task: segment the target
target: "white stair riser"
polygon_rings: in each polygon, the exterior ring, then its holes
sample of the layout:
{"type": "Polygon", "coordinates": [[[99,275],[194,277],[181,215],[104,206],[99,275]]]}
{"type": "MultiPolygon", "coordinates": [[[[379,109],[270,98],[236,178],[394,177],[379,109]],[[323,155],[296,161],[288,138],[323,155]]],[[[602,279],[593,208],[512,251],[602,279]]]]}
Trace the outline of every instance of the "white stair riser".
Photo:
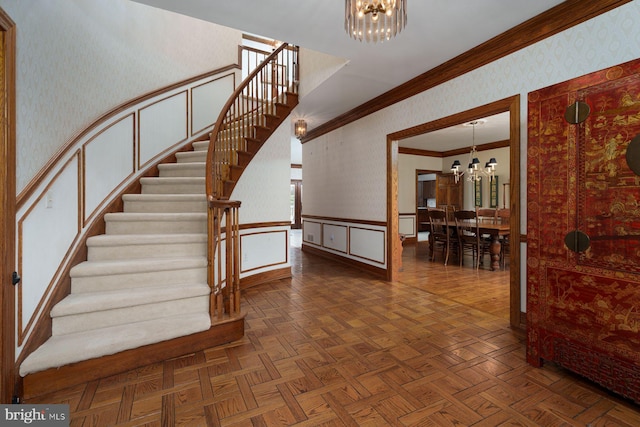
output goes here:
{"type": "Polygon", "coordinates": [[[176,157],[177,163],[185,163],[202,162],[206,162],[207,152],[203,150],[201,151],[196,151],[182,152],[176,153],[176,157]]]}
{"type": "Polygon", "coordinates": [[[112,221],[106,220],[106,234],[120,235],[127,234],[160,234],[183,233],[207,233],[206,217],[200,220],[193,220],[189,219],[181,220],[159,219],[155,220],[151,219],[142,219],[138,220],[134,219],[125,221],[112,221]]]}
{"type": "Polygon", "coordinates": [[[147,183],[143,183],[141,190],[142,194],[205,194],[206,188],[204,180],[202,180],[202,183],[192,184],[194,183],[187,183],[183,184],[179,183],[155,184],[147,183]]]}
{"type": "Polygon", "coordinates": [[[112,274],[74,277],[72,273],[71,282],[71,293],[100,292],[119,289],[123,289],[172,285],[178,285],[184,283],[207,283],[207,267],[197,267],[185,269],[126,273],[120,274],[116,273],[112,274]]]}
{"type": "Polygon", "coordinates": [[[188,313],[209,313],[209,295],[205,295],[182,299],[108,310],[52,318],[52,332],[54,336],[87,331],[112,326],[157,319],[188,313]]]}
{"type": "Polygon", "coordinates": [[[207,204],[204,198],[200,201],[192,201],[178,202],[170,200],[164,201],[155,200],[153,201],[138,200],[132,201],[125,201],[123,211],[129,213],[186,213],[207,212],[207,204]]]}
{"type": "Polygon", "coordinates": [[[159,165],[159,177],[204,177],[205,175],[206,165],[203,161],[202,163],[195,163],[173,164],[159,165]]]}
{"type": "Polygon", "coordinates": [[[187,242],[156,244],[138,244],[134,241],[130,244],[107,245],[95,246],[89,246],[87,260],[92,261],[119,260],[124,260],[140,258],[164,258],[172,256],[200,256],[206,253],[206,242],[187,242]]]}

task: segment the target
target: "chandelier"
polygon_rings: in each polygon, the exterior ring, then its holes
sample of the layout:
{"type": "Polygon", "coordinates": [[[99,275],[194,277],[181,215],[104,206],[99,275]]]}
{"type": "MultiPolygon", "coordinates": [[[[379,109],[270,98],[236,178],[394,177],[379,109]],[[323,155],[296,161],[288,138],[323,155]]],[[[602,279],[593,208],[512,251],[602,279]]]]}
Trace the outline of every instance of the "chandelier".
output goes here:
{"type": "MultiPolygon", "coordinates": [[[[495,175],[495,167],[497,166],[497,162],[495,158],[491,158],[485,165],[483,169],[480,168],[480,163],[478,156],[477,148],[475,144],[475,126],[485,122],[483,121],[473,121],[467,124],[472,126],[472,148],[470,153],[468,166],[466,171],[467,175],[467,181],[481,181],[482,176],[486,176],[492,181],[495,175]]],[[[451,169],[454,175],[455,183],[458,183],[460,178],[465,174],[465,171],[461,169],[461,164],[459,160],[455,160],[452,165],[451,169]]]]}
{"type": "Polygon", "coordinates": [[[387,40],[399,33],[405,27],[407,19],[407,0],[345,0],[345,29],[349,36],[360,41],[364,40],[376,42],[387,40]]]}

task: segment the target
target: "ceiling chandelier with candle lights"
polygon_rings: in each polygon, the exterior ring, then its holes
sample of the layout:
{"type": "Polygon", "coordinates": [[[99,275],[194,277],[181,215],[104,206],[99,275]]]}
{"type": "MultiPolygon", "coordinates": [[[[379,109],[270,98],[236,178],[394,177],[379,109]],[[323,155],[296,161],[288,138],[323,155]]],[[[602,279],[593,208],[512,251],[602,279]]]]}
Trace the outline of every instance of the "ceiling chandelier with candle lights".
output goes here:
{"type": "Polygon", "coordinates": [[[406,24],[407,20],[407,0],[345,0],[345,30],[351,37],[360,41],[375,42],[382,42],[395,36],[402,31],[406,24]]]}
{"type": "MultiPolygon", "coordinates": [[[[472,126],[472,148],[469,156],[469,160],[466,172],[468,181],[480,181],[483,175],[492,181],[495,175],[495,171],[497,164],[496,158],[491,158],[487,163],[486,161],[484,168],[480,168],[480,163],[478,156],[477,148],[475,144],[475,129],[476,125],[483,124],[485,120],[476,120],[464,125],[472,126]]],[[[465,173],[459,160],[455,160],[451,166],[451,170],[454,175],[455,183],[458,183],[460,179],[465,173]]]]}

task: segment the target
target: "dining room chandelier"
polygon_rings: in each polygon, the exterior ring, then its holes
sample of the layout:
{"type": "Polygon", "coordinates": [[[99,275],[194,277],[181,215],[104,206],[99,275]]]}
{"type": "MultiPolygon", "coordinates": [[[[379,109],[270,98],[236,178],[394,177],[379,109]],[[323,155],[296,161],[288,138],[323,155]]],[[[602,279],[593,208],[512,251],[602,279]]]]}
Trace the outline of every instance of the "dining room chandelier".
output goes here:
{"type": "MultiPolygon", "coordinates": [[[[487,177],[492,181],[495,175],[495,169],[497,165],[496,159],[492,157],[487,163],[486,161],[484,168],[480,168],[480,163],[478,156],[477,148],[475,144],[475,126],[485,122],[477,120],[469,123],[465,125],[472,126],[472,148],[469,155],[469,162],[466,171],[467,177],[467,181],[480,181],[483,176],[487,177]]],[[[465,170],[462,170],[460,161],[455,159],[451,167],[451,168],[456,184],[458,183],[460,178],[465,174],[465,170]]]]}
{"type": "Polygon", "coordinates": [[[345,29],[349,36],[360,41],[375,42],[388,40],[400,33],[405,26],[407,21],[407,0],[345,0],[345,29]]]}

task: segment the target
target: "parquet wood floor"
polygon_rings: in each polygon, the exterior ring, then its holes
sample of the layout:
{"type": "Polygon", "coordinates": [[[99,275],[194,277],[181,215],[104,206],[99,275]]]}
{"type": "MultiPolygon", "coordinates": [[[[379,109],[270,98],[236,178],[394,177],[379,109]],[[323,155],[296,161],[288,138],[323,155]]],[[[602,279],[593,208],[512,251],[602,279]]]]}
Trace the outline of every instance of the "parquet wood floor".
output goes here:
{"type": "Polygon", "coordinates": [[[430,263],[421,244],[404,250],[402,274],[397,282],[389,283],[348,267],[291,249],[293,277],[245,290],[242,303],[247,313],[246,334],[242,340],[82,385],[43,397],[29,403],[69,403],[72,426],[500,426],[640,426],[640,408],[549,363],[539,370],[525,363],[523,334],[508,327],[508,281],[503,273],[430,263]]]}

